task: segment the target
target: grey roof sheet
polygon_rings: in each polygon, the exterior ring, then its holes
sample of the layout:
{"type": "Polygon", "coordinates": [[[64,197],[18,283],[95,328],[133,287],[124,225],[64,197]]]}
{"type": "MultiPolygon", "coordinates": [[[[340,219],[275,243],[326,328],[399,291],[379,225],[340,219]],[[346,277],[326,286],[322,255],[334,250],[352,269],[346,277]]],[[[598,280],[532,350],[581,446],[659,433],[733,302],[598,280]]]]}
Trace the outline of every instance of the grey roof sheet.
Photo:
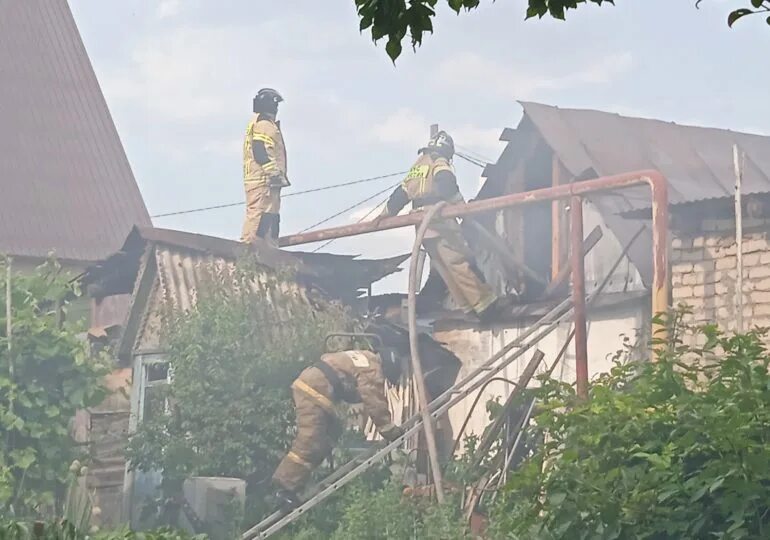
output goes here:
{"type": "MultiPolygon", "coordinates": [[[[770,137],[743,133],[722,129],[687,126],[658,120],[626,117],[617,114],[591,110],[567,109],[530,102],[521,102],[524,113],[559,157],[565,167],[576,177],[591,169],[601,176],[616,174],[643,169],[657,169],[668,179],[670,204],[678,204],[731,196],[734,190],[733,145],[737,144],[746,155],[743,189],[746,194],[770,192],[770,137]]],[[[651,204],[644,191],[637,190],[626,197],[632,208],[647,208],[651,204]]]]}
{"type": "Polygon", "coordinates": [[[87,286],[99,284],[97,296],[128,293],[133,289],[141,255],[149,243],[178,257],[196,261],[211,260],[231,263],[250,253],[254,255],[258,263],[274,270],[284,270],[296,272],[297,276],[310,281],[334,296],[344,297],[354,295],[358,289],[365,288],[391,274],[400,271],[399,266],[408,258],[407,254],[380,260],[359,259],[355,256],[285,251],[274,248],[263,242],[258,242],[251,246],[231,240],[181,231],[144,227],[135,227],[125,240],[121,249],[104,260],[88,268],[82,277],[82,283],[87,286]]]}
{"type": "Polygon", "coordinates": [[[81,261],[97,261],[118,249],[134,224],[147,225],[151,222],[92,67],[66,0],[3,0],[0,7],[0,252],[20,256],[43,257],[53,250],[59,258],[81,261]]]}

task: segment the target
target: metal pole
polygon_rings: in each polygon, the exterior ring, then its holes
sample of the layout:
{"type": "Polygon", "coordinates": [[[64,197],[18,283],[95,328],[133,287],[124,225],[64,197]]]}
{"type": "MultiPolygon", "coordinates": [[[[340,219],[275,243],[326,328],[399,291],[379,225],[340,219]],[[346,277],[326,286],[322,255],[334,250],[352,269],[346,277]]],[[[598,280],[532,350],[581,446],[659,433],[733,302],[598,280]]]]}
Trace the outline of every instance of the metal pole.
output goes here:
{"type": "Polygon", "coordinates": [[[439,203],[427,211],[417,231],[411,255],[408,296],[408,323],[410,350],[413,374],[417,388],[418,397],[433,479],[439,504],[444,504],[443,485],[434,429],[433,418],[430,410],[421,362],[419,355],[418,338],[418,333],[416,321],[416,292],[419,285],[417,281],[419,269],[420,253],[423,238],[432,219],[443,205],[439,203]]]}
{"type": "Polygon", "coordinates": [[[738,145],[733,145],[733,154],[735,178],[735,211],[736,231],[737,257],[737,270],[735,300],[736,300],[736,319],[738,332],[743,332],[744,328],[743,313],[743,234],[742,211],[742,179],[743,175],[742,164],[740,159],[738,145]]]}
{"type": "Polygon", "coordinates": [[[15,369],[13,357],[12,340],[12,259],[10,256],[6,258],[6,329],[9,373],[9,377],[11,384],[11,388],[9,394],[9,411],[13,416],[14,410],[14,390],[13,385],[15,378],[15,369]]]}
{"type": "MultiPolygon", "coordinates": [[[[551,215],[552,227],[552,248],[551,279],[553,281],[557,279],[561,266],[561,202],[555,199],[552,203],[551,215]]],[[[557,186],[561,183],[560,170],[560,163],[555,151],[552,156],[552,186],[557,186]]]]}
{"type": "Polygon", "coordinates": [[[570,207],[571,227],[571,256],[572,278],[572,297],[574,312],[576,379],[577,393],[580,398],[587,399],[588,395],[587,331],[586,326],[585,278],[584,269],[583,236],[583,222],[582,201],[581,197],[576,196],[571,199],[570,207]]]}

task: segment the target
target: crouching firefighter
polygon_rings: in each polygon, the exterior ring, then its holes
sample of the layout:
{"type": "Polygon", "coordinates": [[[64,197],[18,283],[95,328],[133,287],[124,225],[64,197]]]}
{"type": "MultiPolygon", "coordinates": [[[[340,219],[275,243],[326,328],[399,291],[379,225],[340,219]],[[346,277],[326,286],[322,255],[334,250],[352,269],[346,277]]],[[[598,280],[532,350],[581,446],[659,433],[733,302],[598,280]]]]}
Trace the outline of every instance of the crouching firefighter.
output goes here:
{"type": "Polygon", "coordinates": [[[341,430],[341,420],[336,417],[335,404],[342,402],[363,404],[364,411],[373,421],[380,434],[388,441],[393,441],[403,434],[402,428],[393,424],[385,393],[385,380],[395,385],[400,378],[401,372],[399,360],[392,351],[378,346],[379,352],[364,350],[350,350],[324,354],[318,363],[304,370],[292,385],[293,398],[295,405],[297,433],[290,449],[277,468],[273,476],[273,483],[277,489],[276,496],[283,505],[290,507],[299,504],[298,492],[305,484],[311,473],[330,453],[341,430]]]}
{"type": "MultiPolygon", "coordinates": [[[[485,281],[483,276],[476,266],[471,252],[456,218],[432,222],[424,237],[423,246],[429,255],[432,268],[438,272],[458,307],[467,313],[475,312],[480,319],[484,320],[498,311],[497,297],[485,281]]],[[[391,195],[383,212],[374,221],[396,215],[411,201],[413,210],[441,202],[458,203],[463,201],[451,162],[455,152],[453,139],[444,131],[439,131],[424,148],[419,149],[419,156],[402,183],[391,195]]]]}

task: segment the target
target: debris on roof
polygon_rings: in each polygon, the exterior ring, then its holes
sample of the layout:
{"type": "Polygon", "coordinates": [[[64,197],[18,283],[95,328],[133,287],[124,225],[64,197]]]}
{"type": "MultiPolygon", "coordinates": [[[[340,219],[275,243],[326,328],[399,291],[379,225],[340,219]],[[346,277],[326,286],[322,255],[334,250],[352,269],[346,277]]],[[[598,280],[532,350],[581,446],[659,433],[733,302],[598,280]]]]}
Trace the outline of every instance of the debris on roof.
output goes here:
{"type": "Polygon", "coordinates": [[[254,256],[258,264],[273,270],[296,272],[297,278],[312,285],[331,297],[351,301],[358,295],[358,291],[391,274],[399,271],[399,266],[407,259],[408,255],[379,260],[358,259],[354,256],[322,254],[282,251],[260,242],[250,246],[240,242],[203,235],[165,229],[134,227],[120,250],[103,261],[88,268],[80,280],[91,296],[97,298],[113,295],[131,293],[134,289],[142,257],[150,245],[155,250],[158,264],[166,264],[170,268],[179,267],[181,273],[170,281],[182,285],[186,279],[189,283],[185,286],[192,289],[196,279],[195,270],[203,261],[225,263],[233,263],[248,255],[254,256]]]}

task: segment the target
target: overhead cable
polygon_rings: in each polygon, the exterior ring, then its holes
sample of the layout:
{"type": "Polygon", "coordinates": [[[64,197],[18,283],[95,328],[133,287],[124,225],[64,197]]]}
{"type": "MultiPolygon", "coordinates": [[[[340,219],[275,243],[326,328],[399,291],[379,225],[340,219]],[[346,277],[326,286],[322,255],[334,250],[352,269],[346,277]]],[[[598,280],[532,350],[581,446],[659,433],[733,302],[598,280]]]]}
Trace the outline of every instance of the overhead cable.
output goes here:
{"type": "MultiPolygon", "coordinates": [[[[403,176],[408,171],[403,171],[366,178],[326,186],[288,193],[282,196],[283,198],[302,195],[312,193],[334,189],[364,183],[371,182],[398,176],[403,176]]],[[[157,218],[201,212],[212,210],[245,205],[244,200],[239,202],[229,203],[165,213],[150,216],[153,218],[157,218]]]]}

